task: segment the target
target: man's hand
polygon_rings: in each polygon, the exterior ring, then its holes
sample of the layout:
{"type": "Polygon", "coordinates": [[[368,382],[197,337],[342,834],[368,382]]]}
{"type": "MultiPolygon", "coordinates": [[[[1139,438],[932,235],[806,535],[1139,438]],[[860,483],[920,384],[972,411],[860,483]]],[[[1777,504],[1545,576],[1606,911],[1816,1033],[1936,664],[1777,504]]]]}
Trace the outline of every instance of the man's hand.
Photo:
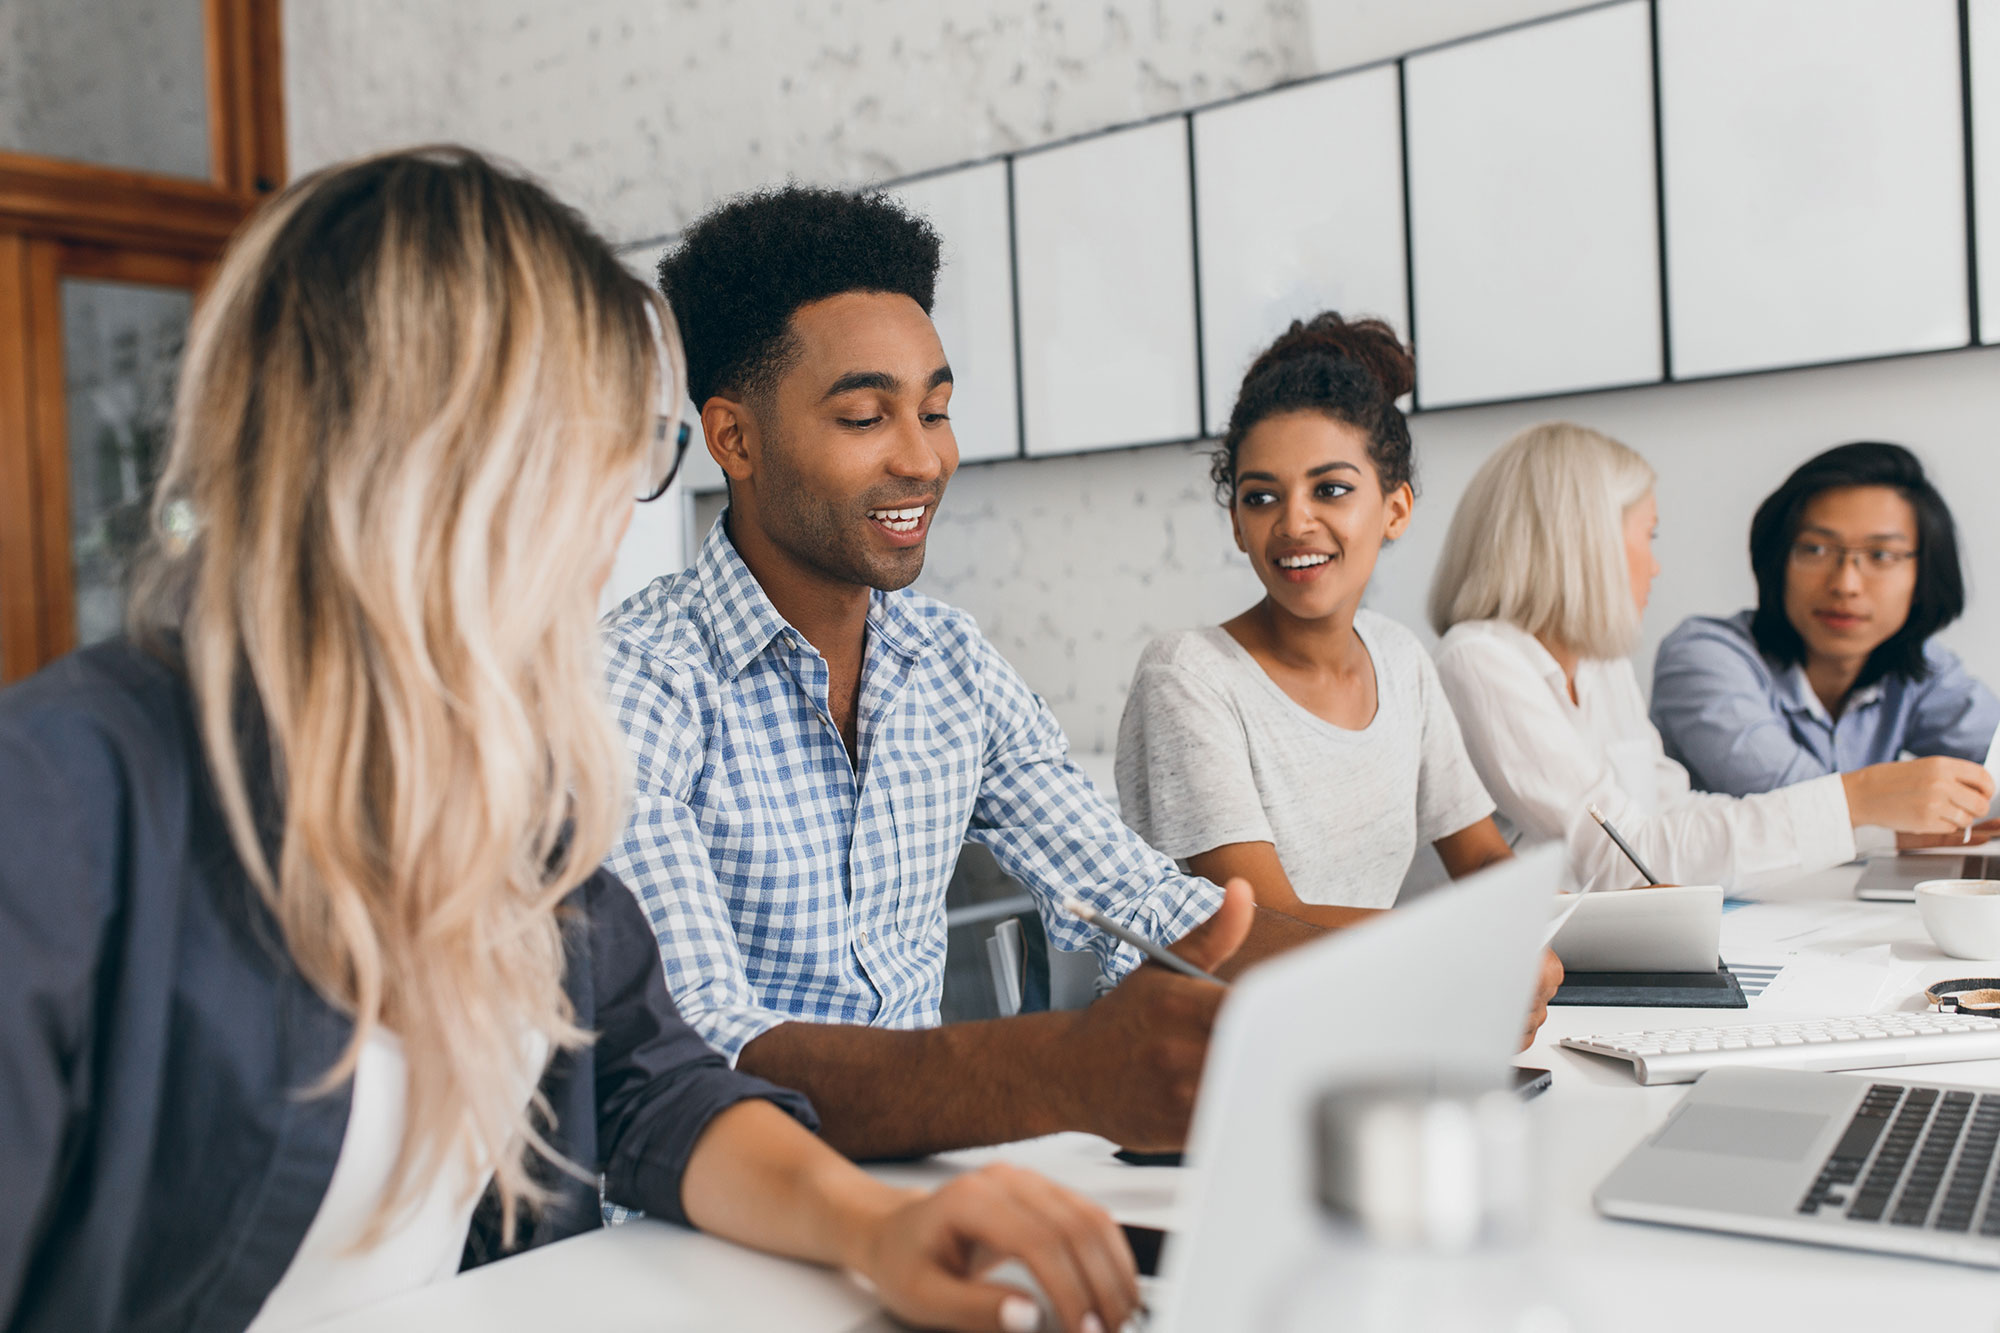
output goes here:
{"type": "Polygon", "coordinates": [[[1552,951],[1545,950],[1541,962],[1541,969],[1534,1006],[1529,1016],[1527,1026],[1519,1049],[1526,1050],[1533,1042],[1537,1033],[1548,1017],[1548,1006],[1565,975],[1562,963],[1552,951]]]}
{"type": "Polygon", "coordinates": [[[1983,821],[1995,795],[1994,779],[1981,765],[1947,756],[1930,757],[1878,764],[1841,774],[1853,823],[1885,826],[1901,833],[1945,835],[1964,841],[1965,831],[1983,821]]]}
{"type": "MultiPolygon", "coordinates": [[[[1148,962],[1135,969],[1108,995],[1074,1015],[1074,1024],[1062,1048],[1062,1083],[1072,1102],[1070,1122],[1137,1151],[1174,1151],[1183,1145],[1197,1092],[1210,1032],[1225,990],[1148,962]]],[[[1256,911],[1249,882],[1232,878],[1218,912],[1171,947],[1173,953],[1211,973],[1241,947],[1256,911]]]]}

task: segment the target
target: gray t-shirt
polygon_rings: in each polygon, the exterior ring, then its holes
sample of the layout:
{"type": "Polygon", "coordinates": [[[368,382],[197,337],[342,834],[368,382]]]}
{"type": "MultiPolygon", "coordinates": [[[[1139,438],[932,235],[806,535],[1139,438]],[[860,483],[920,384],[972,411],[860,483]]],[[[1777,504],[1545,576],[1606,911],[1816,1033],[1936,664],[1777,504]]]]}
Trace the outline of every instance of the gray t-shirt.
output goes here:
{"type": "Polygon", "coordinates": [[[1301,902],[1380,909],[1393,904],[1417,846],[1465,829],[1495,811],[1473,768],[1430,657],[1414,634],[1386,617],[1362,610],[1354,625],[1374,664],[1379,709],[1360,731],[1336,727],[1298,704],[1220,626],[1170,633],[1151,642],[1140,659],[1120,727],[1116,772],[1122,816],[1161,852],[1181,860],[1234,842],[1271,842],[1301,902]]]}

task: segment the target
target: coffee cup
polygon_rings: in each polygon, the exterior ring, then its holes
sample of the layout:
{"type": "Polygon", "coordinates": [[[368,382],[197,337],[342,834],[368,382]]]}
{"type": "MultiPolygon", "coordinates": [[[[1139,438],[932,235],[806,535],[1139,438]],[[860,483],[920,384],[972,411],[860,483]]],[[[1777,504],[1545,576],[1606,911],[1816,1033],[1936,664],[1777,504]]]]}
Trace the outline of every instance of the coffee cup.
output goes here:
{"type": "Polygon", "coordinates": [[[1920,882],[1915,889],[1915,898],[1923,924],[1941,951],[1956,958],[1982,960],[2000,959],[2000,880],[1935,880],[1920,882]]]}

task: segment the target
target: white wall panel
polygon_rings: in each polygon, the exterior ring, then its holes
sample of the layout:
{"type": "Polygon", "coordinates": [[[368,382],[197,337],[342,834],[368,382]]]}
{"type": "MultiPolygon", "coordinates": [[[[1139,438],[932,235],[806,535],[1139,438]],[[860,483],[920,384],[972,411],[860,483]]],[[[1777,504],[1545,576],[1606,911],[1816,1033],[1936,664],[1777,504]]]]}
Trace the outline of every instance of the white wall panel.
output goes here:
{"type": "Polygon", "coordinates": [[[1961,90],[1956,5],[1947,0],[1662,0],[1659,11],[1669,304],[1674,374],[1679,378],[1944,348],[1969,338],[1961,90]]]}
{"type": "Polygon", "coordinates": [[[943,261],[935,296],[933,319],[954,375],[950,414],[962,462],[1014,457],[1019,453],[1010,224],[1006,162],[997,161],[924,178],[886,191],[932,223],[943,244],[943,261]]]}
{"type": "Polygon", "coordinates": [[[1190,438],[1200,434],[1187,122],[1177,117],[1021,156],[1015,160],[1016,227],[1026,445],[1031,456],[1190,438]]]}
{"type": "Polygon", "coordinates": [[[1972,183],[1975,207],[1980,322],[1979,339],[1985,343],[2000,342],[2000,0],[1968,0],[1968,42],[1971,71],[1972,183]]]}
{"type": "Polygon", "coordinates": [[[1396,68],[1390,64],[1201,112],[1194,117],[1196,204],[1208,434],[1223,433],[1242,375],[1255,355],[1293,321],[1326,310],[1385,318],[1406,338],[1408,329],[1400,122],[1396,68]]]}
{"type": "Polygon", "coordinates": [[[1406,63],[1418,405],[1426,408],[1657,380],[1662,369],[1649,13],[1636,2],[1538,24],[1412,57],[1406,63]]]}

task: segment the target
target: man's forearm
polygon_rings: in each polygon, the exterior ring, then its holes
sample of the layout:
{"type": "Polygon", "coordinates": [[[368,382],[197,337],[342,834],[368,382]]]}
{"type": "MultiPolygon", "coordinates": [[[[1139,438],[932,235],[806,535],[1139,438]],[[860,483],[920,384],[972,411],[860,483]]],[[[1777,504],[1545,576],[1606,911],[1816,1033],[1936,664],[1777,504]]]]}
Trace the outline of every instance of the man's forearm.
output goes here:
{"type": "Polygon", "coordinates": [[[909,1031],[791,1021],[771,1029],[744,1046],[737,1063],[741,1070],[805,1093],[821,1116],[823,1139],[855,1159],[898,1158],[999,1143],[1085,1127],[1070,1095],[1065,1042],[1074,1021],[1069,1013],[1043,1013],[909,1031]]]}

